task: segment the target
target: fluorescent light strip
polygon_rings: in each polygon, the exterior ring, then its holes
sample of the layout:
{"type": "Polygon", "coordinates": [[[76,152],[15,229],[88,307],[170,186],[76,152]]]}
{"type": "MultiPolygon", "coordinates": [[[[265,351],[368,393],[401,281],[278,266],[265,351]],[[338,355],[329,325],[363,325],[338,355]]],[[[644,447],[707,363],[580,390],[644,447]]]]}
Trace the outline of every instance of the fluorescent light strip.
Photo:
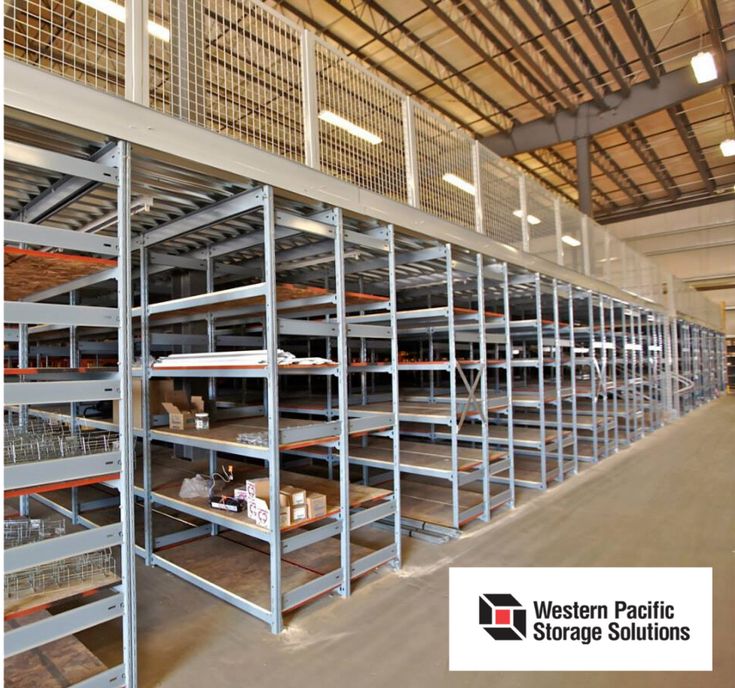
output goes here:
{"type": "Polygon", "coordinates": [[[561,239],[563,243],[573,247],[577,247],[581,245],[581,241],[569,235],[563,235],[561,239]]]}
{"type": "MultiPolygon", "coordinates": [[[[527,214],[527,220],[530,225],[536,225],[541,223],[541,220],[535,216],[531,214],[527,214]]],[[[514,211],[513,210],[513,215],[521,220],[523,217],[523,212],[519,209],[514,211]]]]}
{"type": "Polygon", "coordinates": [[[365,141],[373,145],[377,145],[382,143],[382,138],[375,134],[340,116],[335,113],[328,110],[322,110],[318,116],[319,119],[333,125],[346,131],[352,135],[365,141]]]}
{"type": "Polygon", "coordinates": [[[699,52],[690,61],[697,83],[702,84],[716,79],[718,75],[717,68],[712,53],[708,52],[699,52]]]}
{"type": "Polygon", "coordinates": [[[735,156],[735,139],[725,139],[720,144],[720,148],[723,156],[728,157],[735,156]]]}
{"type": "MultiPolygon", "coordinates": [[[[125,7],[109,0],[78,0],[83,4],[90,8],[100,12],[122,23],[126,22],[126,11],[125,7]]],[[[149,34],[165,42],[170,42],[170,31],[166,27],[149,20],[147,26],[149,34]]]]}
{"type": "Polygon", "coordinates": [[[443,181],[469,194],[474,196],[476,192],[475,186],[458,176],[452,173],[445,173],[442,178],[443,181]]]}

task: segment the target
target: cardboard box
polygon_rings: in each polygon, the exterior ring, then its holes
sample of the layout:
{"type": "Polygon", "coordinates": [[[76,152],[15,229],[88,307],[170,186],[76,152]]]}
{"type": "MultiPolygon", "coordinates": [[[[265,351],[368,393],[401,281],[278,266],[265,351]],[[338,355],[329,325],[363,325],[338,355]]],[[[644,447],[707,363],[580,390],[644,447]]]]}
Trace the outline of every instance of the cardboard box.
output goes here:
{"type": "Polygon", "coordinates": [[[169,417],[169,428],[175,430],[182,430],[194,427],[194,418],[195,414],[204,411],[204,401],[202,397],[198,396],[193,396],[189,399],[183,391],[173,391],[168,395],[166,399],[162,404],[169,417]]]}
{"type": "MultiPolygon", "coordinates": [[[[271,512],[269,500],[255,497],[248,500],[248,513],[252,509],[254,513],[254,519],[258,526],[269,528],[271,520],[271,512]]],[[[281,504],[279,517],[280,527],[284,527],[290,525],[291,521],[291,507],[281,504]]]]}
{"type": "Polygon", "coordinates": [[[269,495],[270,484],[269,483],[269,478],[265,477],[261,478],[248,479],[245,484],[246,496],[248,498],[252,498],[256,497],[261,498],[267,498],[269,495]]]}
{"type": "Polygon", "coordinates": [[[306,504],[309,519],[318,518],[325,516],[327,512],[327,502],[326,497],[324,494],[313,492],[306,493],[306,504]]]}
{"type": "MultiPolygon", "coordinates": [[[[149,382],[149,406],[151,416],[159,415],[167,413],[162,404],[167,398],[174,393],[174,381],[170,379],[151,379],[149,382]]],[[[132,396],[133,424],[135,428],[142,428],[142,380],[139,378],[133,378],[132,387],[132,396]]],[[[119,400],[113,400],[113,422],[119,423],[119,400]]]]}
{"type": "Polygon", "coordinates": [[[301,505],[293,506],[291,508],[291,521],[295,523],[296,522],[302,520],[306,520],[308,517],[308,510],[306,504],[301,505]]]}
{"type": "Polygon", "coordinates": [[[289,485],[281,486],[281,493],[288,496],[290,506],[298,506],[306,504],[306,490],[289,485]]]}

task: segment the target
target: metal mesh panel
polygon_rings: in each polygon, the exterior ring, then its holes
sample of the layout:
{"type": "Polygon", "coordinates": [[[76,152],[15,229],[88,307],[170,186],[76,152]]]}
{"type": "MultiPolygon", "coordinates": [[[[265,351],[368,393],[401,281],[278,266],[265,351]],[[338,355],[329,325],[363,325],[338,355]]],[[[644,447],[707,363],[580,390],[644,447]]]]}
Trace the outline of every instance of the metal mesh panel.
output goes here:
{"type": "MultiPolygon", "coordinates": [[[[172,46],[171,39],[164,41],[149,35],[149,76],[150,104],[151,108],[169,114],[174,114],[174,85],[177,75],[171,73],[174,62],[172,58],[172,46]]],[[[172,0],[149,0],[149,20],[161,26],[166,27],[171,33],[172,21],[172,0]]],[[[178,45],[176,38],[174,45],[178,45]]]]}
{"type": "Polygon", "coordinates": [[[582,273],[584,270],[584,262],[582,240],[582,219],[583,215],[574,207],[562,202],[560,211],[563,259],[564,266],[582,273]],[[570,245],[576,242],[580,242],[577,246],[570,245]]]}
{"type": "Polygon", "coordinates": [[[405,150],[403,119],[403,99],[400,94],[327,45],[316,42],[315,49],[320,165],[324,172],[362,187],[402,202],[407,202],[405,150]],[[365,133],[355,129],[349,130],[350,125],[355,125],[365,133]]]}
{"type": "Polygon", "coordinates": [[[480,146],[480,179],[479,186],[482,196],[483,230],[486,235],[499,242],[522,249],[522,233],[521,220],[516,214],[520,206],[519,197],[519,171],[505,163],[483,146],[480,146]]]}
{"type": "Polygon", "coordinates": [[[590,267],[591,275],[602,280],[606,280],[608,269],[608,261],[607,248],[608,232],[600,225],[589,219],[588,222],[588,232],[590,263],[590,267]]]}
{"type": "Polygon", "coordinates": [[[154,0],[150,6],[151,17],[170,26],[170,43],[152,43],[149,64],[151,107],[276,154],[299,161],[304,159],[301,75],[301,31],[292,23],[259,3],[234,0],[154,0]]]}
{"type": "Polygon", "coordinates": [[[556,263],[557,254],[554,204],[555,196],[531,179],[526,178],[526,205],[529,236],[529,249],[530,253],[541,256],[556,263]]]}
{"type": "Polygon", "coordinates": [[[442,218],[475,230],[474,187],[471,139],[423,108],[414,107],[415,119],[417,171],[419,194],[419,207],[442,218]],[[464,190],[446,180],[453,179],[457,182],[470,185],[471,190],[464,190]]]}
{"type": "Polygon", "coordinates": [[[120,95],[124,93],[124,54],[125,40],[124,7],[120,3],[115,17],[92,8],[85,3],[66,0],[59,2],[28,1],[5,2],[5,55],[14,59],[88,85],[100,90],[120,95]]]}
{"type": "Polygon", "coordinates": [[[622,287],[624,279],[622,254],[624,249],[624,244],[618,239],[611,235],[609,241],[609,249],[606,263],[604,264],[605,268],[605,280],[616,286],[622,287]]]}

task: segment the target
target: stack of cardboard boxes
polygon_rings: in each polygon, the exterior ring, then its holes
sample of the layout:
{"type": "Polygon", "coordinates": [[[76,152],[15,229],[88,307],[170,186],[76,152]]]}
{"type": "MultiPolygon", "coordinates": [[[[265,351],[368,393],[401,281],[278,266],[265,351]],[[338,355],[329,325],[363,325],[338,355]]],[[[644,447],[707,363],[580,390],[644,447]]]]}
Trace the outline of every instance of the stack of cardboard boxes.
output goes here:
{"type": "MultiPolygon", "coordinates": [[[[279,497],[279,520],[281,528],[303,521],[314,519],[325,516],[327,512],[326,496],[319,493],[312,492],[290,485],[281,486],[279,497]]],[[[247,507],[247,516],[255,521],[257,525],[267,528],[271,525],[270,486],[268,478],[257,478],[246,481],[245,487],[235,488],[234,493],[235,498],[246,503],[247,507]]]]}

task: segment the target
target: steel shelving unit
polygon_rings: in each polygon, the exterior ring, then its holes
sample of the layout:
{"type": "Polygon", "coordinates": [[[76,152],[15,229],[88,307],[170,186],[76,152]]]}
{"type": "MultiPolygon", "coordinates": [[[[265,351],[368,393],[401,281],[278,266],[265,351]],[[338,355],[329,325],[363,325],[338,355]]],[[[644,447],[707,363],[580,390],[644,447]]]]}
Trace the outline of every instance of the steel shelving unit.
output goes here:
{"type": "MultiPolygon", "coordinates": [[[[706,301],[482,147],[317,38],[254,0],[237,5],[259,27],[261,68],[282,68],[285,84],[261,83],[248,126],[191,74],[172,80],[188,49],[212,59],[197,35],[184,45],[176,33],[166,45],[146,39],[144,21],[129,21],[112,37],[92,8],[78,16],[80,35],[103,54],[113,45],[126,55],[117,90],[85,71],[65,69],[66,44],[41,65],[23,59],[37,38],[17,27],[6,68],[13,138],[37,137],[60,151],[81,140],[75,171],[89,174],[121,150],[135,155],[133,197],[127,156],[120,210],[115,215],[99,184],[69,184],[55,175],[18,174],[14,211],[25,212],[24,188],[51,189],[38,195],[54,224],[75,226],[72,248],[96,246],[109,222],[125,217],[118,268],[136,269],[137,306],[127,281],[119,308],[133,315],[123,352],[111,341],[117,323],[68,321],[44,312],[42,327],[5,332],[24,346],[5,359],[27,369],[29,353],[39,362],[69,359],[68,370],[29,385],[57,384],[63,374],[75,385],[99,385],[100,380],[74,378],[85,356],[99,364],[114,356],[128,387],[131,368],[141,389],[140,427],[131,427],[129,390],[124,390],[120,423],[103,411],[87,417],[88,394],[69,406],[69,393],[19,400],[32,417],[77,428],[120,431],[128,461],[134,438],[140,442],[135,488],[130,466],[124,465],[123,534],[130,553],[133,510],[144,526],[135,550],[149,565],[160,566],[282,630],[284,613],[332,590],[347,597],[353,580],[378,567],[401,565],[401,535],[448,536],[504,506],[513,507],[520,488],[543,490],[639,439],[669,419],[718,396],[725,379],[711,369],[723,342],[706,301]],[[210,473],[232,462],[239,477],[268,474],[272,504],[278,501],[279,482],[300,480],[334,488],[331,514],[300,531],[257,527],[245,517],[229,516],[178,497],[180,481],[198,470],[210,473]],[[213,432],[208,435],[165,429],[166,418],[151,406],[151,386],[167,378],[181,391],[207,397],[213,432]],[[255,348],[267,352],[267,364],[249,369],[163,370],[150,364],[151,355],[255,348]],[[319,119],[320,110],[341,109],[381,135],[370,147],[319,119]],[[243,557],[243,542],[259,562],[234,579],[214,581],[214,557],[243,557]],[[283,371],[276,362],[278,347],[335,361],[331,365],[283,371]],[[286,564],[326,545],[333,547],[324,570],[286,564]],[[233,426],[244,419],[263,434],[263,444],[239,443],[233,426]],[[410,505],[435,494],[443,514],[417,517],[410,505]],[[376,525],[388,541],[369,552],[359,536],[376,525]],[[78,215],[67,204],[80,196],[88,203],[78,215]],[[190,122],[194,103],[204,108],[203,119],[190,122]],[[530,225],[529,208],[540,215],[538,233],[530,225]],[[284,293],[284,284],[308,289],[299,295],[284,293]],[[145,76],[153,70],[157,77],[148,89],[145,76]],[[447,185],[448,173],[465,184],[447,185]],[[376,298],[351,300],[350,292],[376,298]]],[[[34,499],[95,532],[116,514],[118,499],[111,484],[35,494],[34,499]]],[[[99,276],[47,292],[67,314],[92,307],[101,296],[99,276]]],[[[238,43],[218,61],[218,78],[242,78],[238,43]]]]}
{"type": "Polygon", "coordinates": [[[19,261],[26,257],[49,266],[48,281],[54,282],[53,268],[62,258],[89,262],[88,254],[105,257],[108,270],[86,279],[86,283],[110,280],[114,305],[79,305],[73,295],[67,304],[54,302],[49,291],[36,292],[6,266],[6,276],[21,300],[5,301],[6,338],[16,343],[16,365],[5,370],[4,395],[6,416],[4,482],[6,500],[17,498],[20,522],[27,522],[31,515],[31,498],[61,488],[75,492],[79,485],[102,484],[117,494],[118,517],[113,523],[76,532],[57,531],[56,536],[24,543],[5,549],[6,617],[34,613],[64,602],[70,608],[5,631],[5,660],[30,651],[42,651],[45,644],[116,619],[122,619],[121,663],[91,676],[78,685],[91,686],[136,686],[136,629],[132,497],[133,450],[130,405],[131,324],[130,320],[131,286],[129,209],[131,177],[129,144],[119,141],[106,161],[89,161],[43,148],[7,141],[4,155],[9,175],[28,168],[58,175],[64,184],[111,190],[117,209],[116,218],[104,234],[86,235],[64,227],[42,225],[27,209],[5,223],[5,241],[19,261]],[[37,331],[62,329],[74,351],[77,328],[101,327],[112,329],[116,336],[115,365],[102,368],[79,368],[74,352],[70,356],[70,369],[29,367],[29,337],[37,331]],[[114,434],[96,433],[74,424],[63,429],[29,417],[29,405],[70,401],[74,404],[99,400],[118,400],[121,418],[114,434]],[[23,585],[28,596],[13,599],[13,589],[23,585]]]}

